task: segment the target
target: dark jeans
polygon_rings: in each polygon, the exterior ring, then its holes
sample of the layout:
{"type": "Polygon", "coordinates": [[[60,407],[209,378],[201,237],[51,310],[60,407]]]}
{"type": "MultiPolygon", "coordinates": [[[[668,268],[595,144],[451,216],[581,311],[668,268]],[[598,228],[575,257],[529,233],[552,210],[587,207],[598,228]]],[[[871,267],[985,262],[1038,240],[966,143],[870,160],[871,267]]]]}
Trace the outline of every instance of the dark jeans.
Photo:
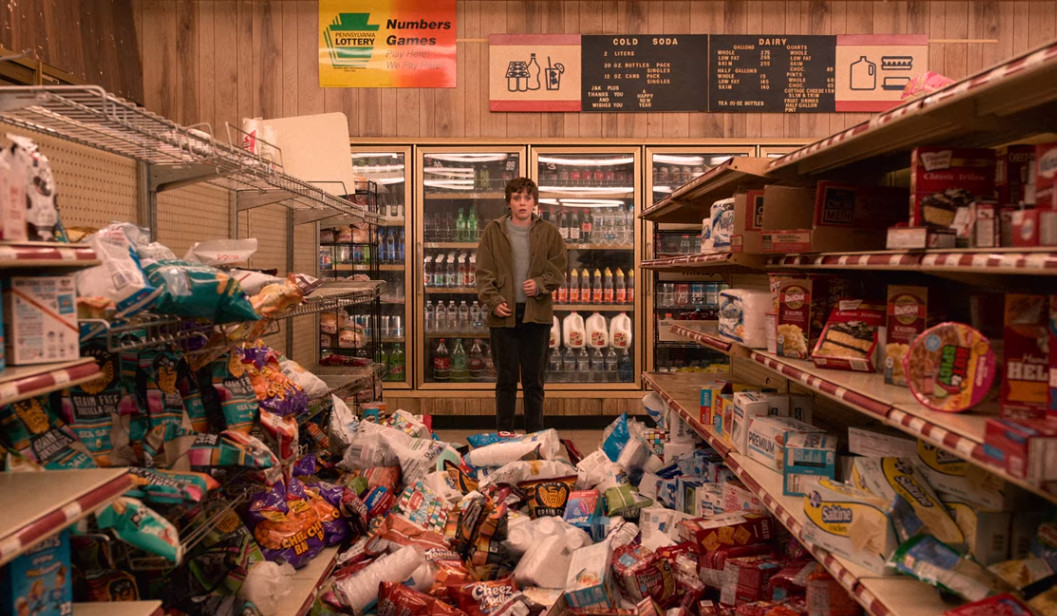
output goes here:
{"type": "Polygon", "coordinates": [[[543,411],[545,371],[547,367],[550,325],[523,322],[525,304],[517,304],[515,311],[517,325],[513,328],[493,327],[490,332],[492,358],[497,373],[496,398],[497,430],[513,430],[519,374],[524,394],[524,410],[526,431],[531,433],[543,429],[543,411]]]}

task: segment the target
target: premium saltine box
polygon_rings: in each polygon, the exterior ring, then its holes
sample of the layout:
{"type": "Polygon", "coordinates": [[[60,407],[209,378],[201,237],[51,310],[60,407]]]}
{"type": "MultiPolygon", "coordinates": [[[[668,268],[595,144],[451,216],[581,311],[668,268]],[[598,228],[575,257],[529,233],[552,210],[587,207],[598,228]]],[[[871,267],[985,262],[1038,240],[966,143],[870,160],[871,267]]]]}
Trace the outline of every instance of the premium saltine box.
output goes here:
{"type": "Polygon", "coordinates": [[[903,359],[909,350],[909,346],[926,327],[928,288],[923,287],[896,285],[889,285],[886,309],[884,352],[884,367],[885,383],[906,386],[907,382],[903,364],[903,359]]]}
{"type": "Polygon", "coordinates": [[[920,146],[913,150],[911,160],[911,194],[910,227],[951,227],[959,208],[968,206],[978,198],[990,198],[994,195],[995,179],[995,152],[990,149],[952,148],[936,146],[920,146]]]}

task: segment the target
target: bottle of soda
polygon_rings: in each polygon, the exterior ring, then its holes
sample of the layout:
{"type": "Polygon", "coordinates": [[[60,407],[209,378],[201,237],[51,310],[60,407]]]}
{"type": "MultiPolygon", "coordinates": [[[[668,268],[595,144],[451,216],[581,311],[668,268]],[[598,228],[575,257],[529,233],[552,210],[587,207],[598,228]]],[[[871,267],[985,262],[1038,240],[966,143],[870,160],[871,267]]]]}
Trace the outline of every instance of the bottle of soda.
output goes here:
{"type": "Polygon", "coordinates": [[[569,300],[569,281],[567,277],[560,286],[556,294],[555,303],[567,303],[569,300]]]}
{"type": "Polygon", "coordinates": [[[468,362],[469,380],[475,382],[485,381],[487,370],[485,357],[479,339],[474,339],[469,355],[468,362]]]}
{"type": "Polygon", "coordinates": [[[623,304],[627,302],[627,297],[624,272],[621,268],[617,268],[615,272],[615,294],[614,301],[618,304],[623,304]]]}
{"type": "Polygon", "coordinates": [[[469,308],[466,301],[462,300],[457,309],[457,315],[458,321],[457,330],[464,333],[470,329],[469,308]]]}
{"type": "Polygon", "coordinates": [[[590,273],[587,268],[582,268],[580,275],[580,303],[590,303],[592,300],[590,273]]]}
{"type": "Polygon", "coordinates": [[[469,270],[466,253],[460,253],[458,257],[458,274],[459,286],[467,287],[470,286],[469,279],[469,270]]]}
{"type": "Polygon", "coordinates": [[[608,304],[614,303],[615,294],[614,285],[614,279],[612,271],[607,267],[604,272],[603,293],[602,302],[608,304]]]}
{"type": "Polygon", "coordinates": [[[389,356],[389,369],[388,371],[389,381],[399,382],[405,380],[406,372],[406,358],[404,349],[402,343],[394,343],[389,356]]]}
{"type": "Polygon", "coordinates": [[[619,378],[620,382],[628,383],[633,382],[633,362],[626,348],[620,348],[617,366],[619,378]]]}
{"type": "Polygon", "coordinates": [[[609,347],[606,351],[604,359],[605,369],[606,376],[604,380],[608,382],[614,382],[617,380],[618,372],[618,363],[619,359],[614,347],[609,347]]]}
{"type": "Polygon", "coordinates": [[[449,287],[457,287],[459,283],[457,267],[455,261],[455,253],[449,253],[447,257],[445,271],[445,282],[444,286],[449,287]]]}
{"type": "Polygon", "coordinates": [[[470,253],[468,260],[467,279],[466,286],[473,287],[476,285],[476,253],[470,253]]]}
{"type": "Polygon", "coordinates": [[[434,380],[440,382],[445,382],[449,381],[451,377],[452,359],[445,343],[445,339],[442,338],[434,351],[433,358],[433,372],[434,380]]]}
{"type": "Polygon", "coordinates": [[[461,339],[456,339],[455,345],[450,357],[451,367],[450,377],[452,382],[469,382],[468,357],[463,347],[461,339]]]}
{"type": "Polygon", "coordinates": [[[601,270],[596,267],[594,274],[594,279],[592,289],[591,302],[597,304],[602,303],[604,290],[603,289],[603,279],[601,270]]]}
{"type": "Polygon", "coordinates": [[[634,269],[629,269],[627,276],[626,289],[627,303],[634,303],[635,299],[635,295],[634,288],[635,284],[634,275],[634,269]]]}
{"type": "Polygon", "coordinates": [[[574,304],[580,302],[580,283],[578,270],[574,267],[571,271],[567,279],[568,293],[568,301],[574,304]]]}
{"type": "Polygon", "coordinates": [[[466,222],[463,209],[459,208],[455,223],[456,233],[455,241],[465,241],[466,237],[466,222]]]}
{"type": "Polygon", "coordinates": [[[423,258],[424,284],[425,287],[430,287],[434,286],[434,269],[432,260],[428,255],[423,258]]]}
{"type": "Polygon", "coordinates": [[[581,229],[580,238],[582,243],[592,243],[593,220],[590,209],[585,208],[581,212],[581,229]]]}
{"type": "Polygon", "coordinates": [[[402,227],[399,231],[396,246],[397,250],[395,260],[398,263],[403,264],[405,260],[405,231],[402,227]]]}

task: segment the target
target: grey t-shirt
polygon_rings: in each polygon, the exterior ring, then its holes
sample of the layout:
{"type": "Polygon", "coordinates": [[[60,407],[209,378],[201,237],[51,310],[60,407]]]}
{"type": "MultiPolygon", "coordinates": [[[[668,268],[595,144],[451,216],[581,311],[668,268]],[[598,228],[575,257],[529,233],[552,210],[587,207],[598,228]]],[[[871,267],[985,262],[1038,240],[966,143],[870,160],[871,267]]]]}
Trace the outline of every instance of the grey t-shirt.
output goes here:
{"type": "Polygon", "coordinates": [[[515,224],[507,218],[506,226],[511,243],[514,281],[516,294],[515,303],[523,303],[527,300],[522,286],[528,277],[530,254],[529,234],[531,226],[522,227],[515,224]]]}

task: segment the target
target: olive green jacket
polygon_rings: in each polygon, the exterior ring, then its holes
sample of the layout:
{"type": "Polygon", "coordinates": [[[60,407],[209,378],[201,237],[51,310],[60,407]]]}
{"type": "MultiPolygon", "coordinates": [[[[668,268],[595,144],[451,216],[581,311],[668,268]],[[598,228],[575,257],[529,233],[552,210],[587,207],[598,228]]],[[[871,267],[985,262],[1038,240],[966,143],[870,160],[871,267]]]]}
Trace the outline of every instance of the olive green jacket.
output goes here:
{"type": "MultiPolygon", "coordinates": [[[[490,222],[485,228],[477,250],[476,284],[479,300],[489,309],[486,322],[489,327],[512,327],[516,325],[515,316],[500,317],[495,314],[495,308],[504,302],[514,311],[516,294],[513,271],[511,243],[505,222],[511,217],[507,214],[490,222]]],[[[564,281],[567,262],[566,247],[557,227],[533,215],[529,238],[530,254],[528,278],[535,281],[539,291],[534,297],[526,297],[524,322],[552,325],[553,316],[552,293],[558,289],[564,281]]]]}

